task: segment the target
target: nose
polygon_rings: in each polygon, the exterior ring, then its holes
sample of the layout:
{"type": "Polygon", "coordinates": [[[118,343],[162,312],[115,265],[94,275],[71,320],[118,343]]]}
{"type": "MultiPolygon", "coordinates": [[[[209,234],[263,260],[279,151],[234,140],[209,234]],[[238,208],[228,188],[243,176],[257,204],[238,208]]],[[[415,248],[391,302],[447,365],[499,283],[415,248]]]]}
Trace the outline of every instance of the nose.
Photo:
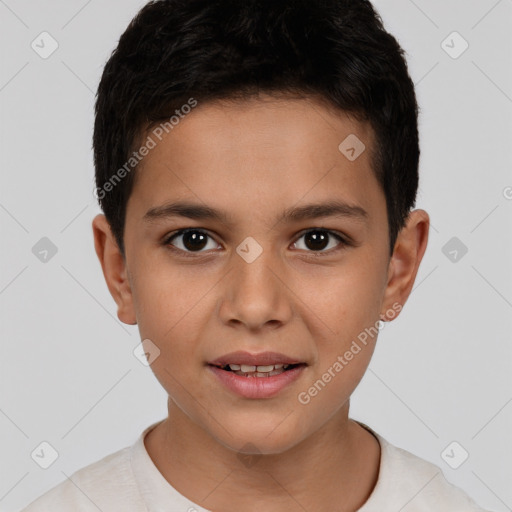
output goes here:
{"type": "Polygon", "coordinates": [[[236,253],[233,254],[232,268],[224,280],[221,301],[218,312],[220,318],[225,325],[238,326],[243,325],[247,330],[256,331],[267,328],[273,329],[286,324],[293,315],[293,311],[291,302],[293,294],[287,282],[285,268],[276,258],[272,259],[271,249],[266,249],[253,261],[249,263],[236,253]]]}

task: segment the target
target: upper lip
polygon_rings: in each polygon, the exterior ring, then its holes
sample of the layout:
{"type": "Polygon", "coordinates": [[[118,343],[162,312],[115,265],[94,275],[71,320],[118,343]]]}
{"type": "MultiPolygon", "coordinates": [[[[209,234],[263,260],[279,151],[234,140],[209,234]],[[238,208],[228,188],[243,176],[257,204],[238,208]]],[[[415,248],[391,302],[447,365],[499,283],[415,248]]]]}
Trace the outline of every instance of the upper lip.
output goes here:
{"type": "Polygon", "coordinates": [[[296,358],[275,352],[262,352],[254,354],[244,351],[236,351],[224,355],[208,363],[208,364],[216,366],[225,366],[231,364],[258,366],[281,364],[299,364],[304,362],[296,358]]]}

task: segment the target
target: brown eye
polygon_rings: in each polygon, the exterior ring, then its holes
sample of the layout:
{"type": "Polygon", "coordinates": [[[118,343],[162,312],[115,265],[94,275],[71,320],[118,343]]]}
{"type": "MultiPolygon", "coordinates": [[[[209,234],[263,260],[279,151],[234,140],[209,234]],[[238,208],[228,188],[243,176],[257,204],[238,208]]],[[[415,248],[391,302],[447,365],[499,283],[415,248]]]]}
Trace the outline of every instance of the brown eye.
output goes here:
{"type": "MultiPolygon", "coordinates": [[[[203,249],[208,246],[208,239],[212,239],[209,235],[203,231],[195,229],[188,229],[179,231],[168,238],[165,242],[166,245],[171,245],[178,250],[186,252],[203,252],[203,249]],[[174,240],[178,240],[178,243],[174,243],[174,240]]],[[[216,248],[215,243],[212,247],[208,247],[208,249],[216,248]]]]}
{"type": "MultiPolygon", "coordinates": [[[[323,229],[312,229],[302,234],[298,240],[304,238],[304,242],[305,249],[310,252],[329,252],[333,247],[335,250],[341,245],[342,247],[347,244],[341,236],[331,231],[323,229]],[[339,242],[332,244],[333,240],[337,240],[339,242]]],[[[298,241],[294,244],[298,249],[303,249],[304,247],[297,247],[299,243],[298,241]]]]}

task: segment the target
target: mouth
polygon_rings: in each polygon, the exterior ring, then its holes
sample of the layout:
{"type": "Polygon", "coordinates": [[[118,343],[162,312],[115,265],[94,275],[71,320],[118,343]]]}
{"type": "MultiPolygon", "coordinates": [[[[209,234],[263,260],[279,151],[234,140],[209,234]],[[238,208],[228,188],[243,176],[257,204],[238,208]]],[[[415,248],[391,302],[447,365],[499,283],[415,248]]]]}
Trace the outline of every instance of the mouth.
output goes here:
{"type": "Polygon", "coordinates": [[[239,376],[250,378],[266,378],[281,374],[300,366],[306,366],[305,363],[293,363],[289,364],[280,364],[258,365],[236,364],[228,364],[224,365],[210,364],[210,366],[214,366],[227,372],[231,372],[239,376]]]}
{"type": "Polygon", "coordinates": [[[238,351],[227,354],[207,363],[207,367],[226,388],[232,392],[245,398],[256,399],[274,397],[287,387],[300,378],[308,364],[300,359],[274,352],[261,352],[255,355],[245,351],[238,351]]]}

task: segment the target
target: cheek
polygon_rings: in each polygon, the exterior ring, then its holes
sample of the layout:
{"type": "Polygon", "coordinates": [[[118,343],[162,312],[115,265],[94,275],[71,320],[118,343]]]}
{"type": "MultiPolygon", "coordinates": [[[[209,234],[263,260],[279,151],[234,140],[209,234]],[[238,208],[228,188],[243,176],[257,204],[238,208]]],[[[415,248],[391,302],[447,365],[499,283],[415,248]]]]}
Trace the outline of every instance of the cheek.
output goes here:
{"type": "Polygon", "coordinates": [[[380,309],[384,288],[381,274],[375,271],[369,263],[362,259],[360,264],[344,265],[330,269],[327,274],[304,277],[301,282],[301,295],[305,311],[309,310],[309,318],[312,313],[320,319],[325,338],[341,342],[356,336],[363,330],[376,322],[379,318],[380,309]]]}
{"type": "Polygon", "coordinates": [[[306,391],[305,401],[311,401],[313,410],[317,407],[313,404],[326,403],[341,404],[346,401],[364,374],[371,358],[378,335],[378,323],[383,290],[382,276],[369,259],[361,257],[358,263],[339,268],[325,279],[323,288],[312,286],[315,281],[318,286],[319,280],[312,280],[304,287],[305,307],[304,318],[310,318],[310,330],[315,340],[317,361],[307,383],[312,387],[306,391]]]}
{"type": "Polygon", "coordinates": [[[203,305],[202,298],[211,285],[207,276],[205,276],[198,281],[191,273],[177,267],[156,262],[134,270],[132,288],[134,304],[137,314],[138,326],[142,337],[158,339],[162,344],[176,337],[186,323],[190,329],[190,317],[197,317],[203,305]]]}
{"type": "Polygon", "coordinates": [[[373,354],[378,335],[378,328],[376,322],[367,320],[368,315],[358,309],[352,311],[353,304],[338,309],[340,320],[337,325],[338,334],[327,336],[317,342],[317,360],[314,365],[310,367],[309,375],[297,397],[298,407],[309,420],[319,426],[346,403],[364,375],[373,354]]]}
{"type": "Polygon", "coordinates": [[[164,273],[160,266],[158,273],[155,267],[146,267],[143,271],[135,275],[133,290],[134,301],[141,340],[149,339],[159,349],[159,356],[151,363],[151,370],[166,392],[177,401],[186,403],[189,396],[183,389],[190,387],[190,383],[196,381],[198,372],[202,370],[204,358],[197,340],[201,338],[201,329],[203,325],[208,301],[201,299],[210,286],[201,279],[202,286],[194,285],[194,281],[178,271],[169,269],[164,273]]]}

